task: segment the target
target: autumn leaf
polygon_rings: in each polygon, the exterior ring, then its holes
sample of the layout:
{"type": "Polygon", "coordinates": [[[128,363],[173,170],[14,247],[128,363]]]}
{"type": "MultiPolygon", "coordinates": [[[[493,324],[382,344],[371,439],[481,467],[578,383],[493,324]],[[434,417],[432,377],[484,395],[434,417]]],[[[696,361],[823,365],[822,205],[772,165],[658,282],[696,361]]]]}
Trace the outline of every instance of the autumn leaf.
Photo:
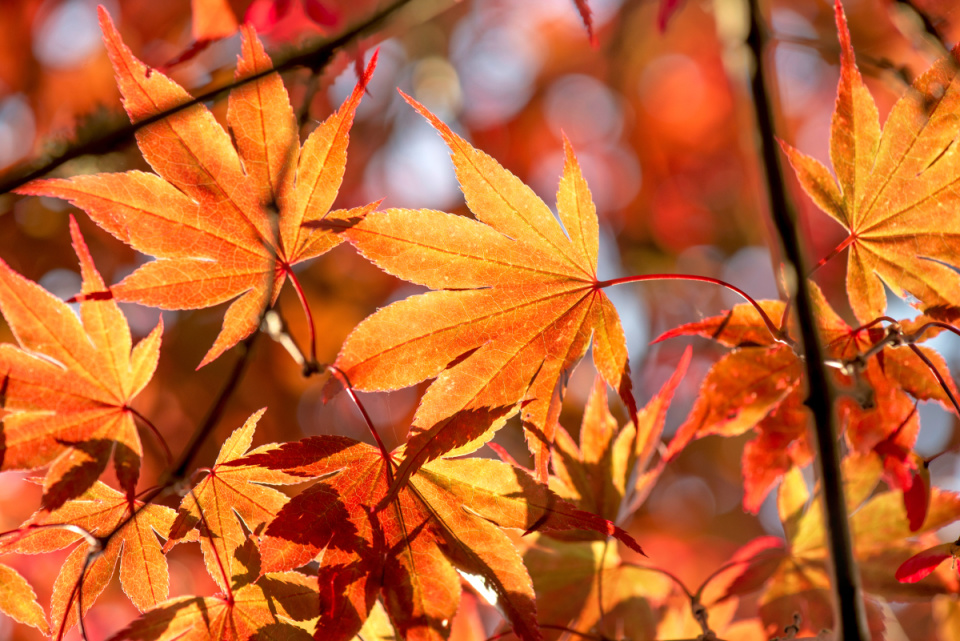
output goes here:
{"type": "MultiPolygon", "coordinates": [[[[808,412],[804,404],[803,365],[792,347],[774,340],[754,306],[742,303],[726,313],[670,330],[656,340],[685,335],[703,336],[735,349],[723,356],[707,374],[690,415],[678,429],[666,452],[666,459],[674,459],[691,440],[708,435],[736,436],[755,429],[756,437],[745,445],[743,457],[744,508],[755,513],[771,488],[789,469],[810,463],[814,452],[808,440],[808,412]]],[[[888,346],[866,361],[858,379],[836,374],[836,383],[851,392],[838,403],[845,436],[855,451],[863,453],[873,450],[883,455],[886,468],[885,478],[896,488],[909,492],[918,460],[911,452],[919,430],[916,400],[935,400],[950,408],[949,396],[918,355],[909,348],[888,346]]],[[[883,339],[886,331],[879,327],[852,328],[832,309],[816,285],[811,282],[811,296],[826,355],[836,362],[857,358],[883,339]]],[[[771,318],[781,318],[786,305],[779,301],[759,301],[760,305],[771,318]]],[[[949,371],[941,356],[927,347],[915,346],[941,372],[949,371]]],[[[957,395],[952,381],[946,381],[950,392],[957,395]]]]}
{"type": "Polygon", "coordinates": [[[110,582],[119,560],[121,587],[140,612],[152,608],[167,598],[169,587],[168,567],[156,534],[164,535],[170,530],[175,514],[171,508],[136,501],[98,481],[79,497],[50,512],[40,511],[20,527],[21,535],[0,545],[0,553],[34,554],[55,551],[81,541],[69,554],[54,584],[50,618],[54,637],[59,640],[76,624],[79,599],[77,588],[90,548],[85,539],[74,530],[35,527],[41,525],[68,524],[101,539],[109,537],[102,551],[93,558],[83,574],[83,610],[85,614],[110,582]]]}
{"type": "Polygon", "coordinates": [[[110,641],[246,641],[251,638],[266,641],[302,641],[311,639],[310,634],[296,623],[316,618],[318,598],[316,578],[293,572],[267,574],[254,584],[244,585],[227,594],[221,594],[210,597],[181,597],[169,600],[147,612],[111,638],[110,641]]]}
{"type": "MultiPolygon", "coordinates": [[[[0,469],[34,469],[50,464],[44,484],[44,507],[54,509],[91,486],[105,469],[112,456],[117,476],[124,490],[132,497],[138,480],[142,450],[130,404],[151,379],[158,359],[163,322],[133,349],[128,323],[115,301],[87,300],[81,303],[79,319],[68,305],[13,271],[7,264],[0,260],[0,309],[20,345],[0,344],[0,389],[7,414],[0,429],[0,469]]],[[[84,293],[102,291],[105,287],[75,222],[71,218],[70,227],[74,248],[80,261],[84,293]]]]}
{"type": "Polygon", "coordinates": [[[549,481],[550,488],[585,511],[596,514],[616,523],[621,523],[639,508],[665,467],[666,459],[661,457],[654,463],[654,457],[659,450],[668,407],[675,391],[686,372],[693,352],[687,349],[673,374],[663,387],[638,414],[639,429],[631,422],[621,430],[607,405],[606,385],[599,376],[596,380],[584,409],[579,448],[563,427],[558,427],[551,461],[554,472],[549,481]]]}
{"type": "Polygon", "coordinates": [[[585,352],[592,338],[594,363],[606,382],[618,390],[634,417],[637,409],[631,390],[625,341],[617,312],[597,282],[598,223],[593,202],[570,145],[565,141],[565,164],[556,202],[562,227],[547,206],[529,188],[487,155],[475,149],[409,96],[405,99],[433,124],[450,148],[460,185],[475,219],[429,210],[389,210],[371,215],[343,232],[362,254],[390,274],[438,290],[394,303],[366,319],[351,333],[335,363],[360,390],[393,390],[436,377],[425,394],[413,420],[398,478],[400,482],[425,462],[451,451],[469,452],[491,438],[493,430],[522,405],[522,418],[539,479],[546,479],[549,449],[553,439],[553,422],[547,419],[560,375],[574,365],[585,352]]]}
{"type": "MultiPolygon", "coordinates": [[[[316,220],[353,220],[369,208],[330,211],[344,174],[348,136],[354,113],[375,66],[374,56],[363,79],[338,112],[319,125],[300,149],[297,123],[280,75],[268,72],[273,66],[252,29],[244,26],[237,78],[266,74],[231,91],[228,106],[229,135],[203,104],[194,105],[137,131],[139,149],[158,174],[136,171],[36,181],[25,186],[18,193],[60,197],[85,210],[101,227],[138,250],[156,257],[109,290],[115,298],[167,309],[191,309],[211,306],[236,298],[225,314],[222,330],[200,365],[205,365],[257,329],[262,309],[275,301],[293,265],[326,252],[341,241],[334,232],[301,225],[316,220]]],[[[148,68],[124,45],[105,10],[100,8],[101,25],[130,121],[138,123],[191,100],[189,93],[161,73],[148,68]]]]}
{"type": "Polygon", "coordinates": [[[902,583],[914,583],[923,579],[928,576],[944,561],[948,559],[956,559],[958,552],[957,542],[944,543],[925,549],[903,562],[895,573],[896,579],[902,583]]]}
{"type": "Polygon", "coordinates": [[[939,639],[947,639],[956,638],[960,632],[960,601],[955,594],[936,595],[932,601],[932,617],[935,623],[937,634],[939,639]]]}
{"type": "Polygon", "coordinates": [[[0,611],[17,621],[37,628],[49,637],[49,626],[46,620],[43,610],[37,601],[36,595],[29,583],[16,570],[0,563],[0,611]]]}
{"type": "Polygon", "coordinates": [[[801,185],[819,207],[850,232],[835,252],[848,248],[847,291],[856,316],[864,324],[882,315],[886,307],[885,285],[901,298],[911,294],[923,310],[939,310],[960,306],[960,276],[957,272],[957,239],[960,229],[954,211],[958,196],[956,186],[960,169],[960,157],[955,144],[955,113],[960,107],[960,90],[956,84],[957,66],[953,56],[945,57],[918,78],[893,107],[881,132],[877,108],[857,69],[843,8],[837,0],[835,10],[841,48],[841,74],[831,131],[830,156],[837,179],[821,163],[782,143],[801,185]]]}
{"type": "Polygon", "coordinates": [[[207,569],[223,590],[225,577],[233,581],[250,570],[239,550],[249,540],[243,526],[255,536],[259,536],[268,522],[278,513],[287,500],[286,495],[265,485],[300,483],[301,479],[261,467],[225,465],[246,455],[267,452],[277,446],[265,446],[248,452],[256,426],[264,410],[260,410],[252,416],[225,441],[213,467],[208,469],[206,477],[184,496],[163,551],[168,551],[196,528],[200,529],[200,540],[207,569]]]}
{"type": "MultiPolygon", "coordinates": [[[[760,589],[760,614],[769,632],[782,627],[799,607],[804,630],[812,632],[832,626],[831,588],[827,567],[827,552],[820,497],[811,495],[800,469],[794,468],[784,475],[778,494],[778,508],[786,539],[783,546],[777,545],[767,536],[749,543],[736,556],[744,561],[727,590],[728,595],[742,595],[760,589]]],[[[874,454],[848,456],[842,464],[848,512],[851,516],[854,548],[865,590],[892,599],[930,598],[945,587],[941,584],[931,585],[923,594],[898,587],[893,569],[907,557],[919,550],[919,545],[909,540],[914,535],[905,517],[899,491],[875,492],[882,473],[880,458],[874,454]]],[[[931,498],[931,512],[918,533],[934,532],[957,519],[960,495],[935,489],[931,498]]],[[[882,614],[873,601],[867,600],[867,610],[872,630],[882,629],[882,614]]]]}
{"type": "MultiPolygon", "coordinates": [[[[663,575],[644,567],[624,561],[613,546],[601,541],[566,542],[553,540],[548,536],[540,535],[524,553],[524,562],[532,577],[537,595],[538,617],[542,623],[557,626],[583,634],[599,634],[603,638],[656,639],[657,608],[673,588],[672,582],[663,575]]],[[[559,630],[547,633],[548,638],[566,638],[559,630]]]]}
{"type": "Polygon", "coordinates": [[[379,595],[403,639],[445,639],[459,602],[460,581],[453,567],[481,577],[521,639],[540,639],[532,585],[518,553],[499,527],[518,528],[526,531],[586,528],[613,535],[640,552],[639,546],[627,533],[606,520],[575,508],[518,468],[487,459],[435,460],[420,468],[381,511],[376,509],[391,489],[385,461],[377,449],[344,437],[320,436],[282,445],[279,449],[233,461],[226,465],[258,465],[305,478],[321,477],[321,481],[287,503],[267,528],[261,542],[263,572],[288,570],[318,559],[320,566],[321,613],[315,639],[351,639],[361,627],[379,595]]]}

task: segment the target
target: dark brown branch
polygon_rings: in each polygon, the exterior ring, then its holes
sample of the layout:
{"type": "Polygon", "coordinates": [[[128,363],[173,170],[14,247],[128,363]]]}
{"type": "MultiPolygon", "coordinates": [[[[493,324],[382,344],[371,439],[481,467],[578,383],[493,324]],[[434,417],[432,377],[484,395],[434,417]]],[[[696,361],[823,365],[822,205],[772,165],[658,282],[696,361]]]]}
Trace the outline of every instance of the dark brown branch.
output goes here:
{"type": "Polygon", "coordinates": [[[260,332],[256,331],[239,344],[241,353],[232,370],[229,377],[200,427],[195,431],[180,457],[177,464],[161,485],[166,486],[179,482],[185,478],[186,473],[201,447],[219,421],[229,401],[237,387],[249,362],[252,348],[260,332]]]}
{"type": "Polygon", "coordinates": [[[749,0],[751,23],[747,44],[753,54],[755,64],[751,87],[757,122],[771,214],[782,248],[796,310],[805,357],[804,364],[808,387],[807,405],[813,416],[819,473],[823,489],[828,546],[832,560],[833,584],[837,600],[837,637],[846,641],[865,641],[869,640],[857,566],[853,556],[850,527],[846,510],[833,408],[834,392],[827,377],[807,281],[802,275],[808,272],[796,223],[796,217],[788,200],[775,138],[772,108],[765,82],[765,29],[759,6],[759,0],[749,0]]]}
{"type": "Polygon", "coordinates": [[[124,125],[90,140],[76,144],[51,158],[39,159],[14,167],[4,173],[0,185],[0,194],[7,193],[33,180],[40,178],[69,161],[90,154],[104,153],[112,150],[129,140],[137,131],[197,104],[218,99],[235,88],[257,80],[271,73],[287,71],[299,67],[306,67],[316,70],[326,65],[337,51],[364,35],[382,27],[383,23],[412,0],[396,0],[384,9],[336,38],[287,57],[275,60],[274,68],[236,80],[221,87],[207,91],[186,102],[134,123],[124,125]]]}

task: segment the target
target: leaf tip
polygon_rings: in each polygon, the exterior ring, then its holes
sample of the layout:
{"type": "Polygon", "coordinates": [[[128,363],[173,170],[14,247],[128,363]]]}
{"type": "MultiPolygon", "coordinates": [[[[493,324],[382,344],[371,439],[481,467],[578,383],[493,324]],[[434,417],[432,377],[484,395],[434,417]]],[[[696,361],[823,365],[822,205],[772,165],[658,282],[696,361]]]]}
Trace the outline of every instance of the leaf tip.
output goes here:
{"type": "Polygon", "coordinates": [[[592,11],[588,4],[587,0],[573,0],[580,15],[588,36],[589,42],[592,48],[597,49],[599,44],[594,28],[593,21],[592,11]]]}
{"type": "Polygon", "coordinates": [[[110,44],[113,39],[119,40],[119,35],[114,22],[107,8],[103,5],[98,5],[97,10],[99,23],[108,52],[111,49],[110,44]]]}
{"type": "Polygon", "coordinates": [[[954,544],[947,543],[930,548],[919,553],[905,561],[895,572],[895,577],[899,583],[915,583],[930,575],[944,561],[952,556],[951,548],[954,544]]]}
{"type": "Polygon", "coordinates": [[[837,27],[839,41],[841,48],[841,70],[847,70],[850,66],[855,65],[853,48],[852,47],[849,28],[843,7],[840,0],[835,0],[835,19],[837,27]]]}

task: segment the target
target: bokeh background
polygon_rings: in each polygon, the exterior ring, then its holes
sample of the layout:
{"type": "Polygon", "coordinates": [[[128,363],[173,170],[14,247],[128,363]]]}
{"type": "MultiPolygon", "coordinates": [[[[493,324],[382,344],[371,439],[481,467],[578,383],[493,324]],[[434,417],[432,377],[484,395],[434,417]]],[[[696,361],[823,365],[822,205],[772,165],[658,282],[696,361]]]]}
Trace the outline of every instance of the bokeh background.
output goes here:
{"type": "MultiPolygon", "coordinates": [[[[686,0],[661,31],[655,0],[590,0],[599,46],[592,48],[572,0],[411,0],[410,9],[318,71],[297,69],[284,75],[306,134],[344,100],[356,81],[353,60],[380,46],[380,62],[353,127],[346,176],[337,207],[348,207],[382,199],[384,207],[424,207],[466,213],[446,148],[434,130],[399,98],[396,87],[412,95],[553,204],[562,165],[562,132],[572,141],[596,201],[601,227],[600,278],[671,272],[709,275],[730,281],[757,298],[778,297],[775,274],[778,252],[767,213],[747,76],[752,61],[743,43],[749,20],[743,0],[686,0]]],[[[0,0],[0,171],[10,177],[20,164],[125,123],[109,62],[101,42],[94,0],[0,0]]],[[[743,512],[740,455],[746,438],[707,438],[692,445],[666,472],[631,527],[655,563],[661,560],[693,587],[745,542],[760,534],[782,532],[771,500],[754,516],[743,512]]],[[[763,1],[771,42],[768,53],[779,137],[829,165],[828,138],[838,76],[838,51],[832,4],[822,0],[763,1]]],[[[638,401],[645,402],[672,373],[686,344],[694,344],[694,360],[668,417],[668,433],[685,418],[707,369],[723,353],[704,340],[650,341],[671,327],[719,313],[739,301],[720,288],[692,283],[665,282],[622,286],[610,293],[624,321],[638,401]]],[[[256,346],[253,362],[216,433],[200,455],[200,465],[211,463],[224,438],[257,408],[268,407],[255,443],[292,440],[325,432],[369,439],[357,412],[343,395],[324,405],[321,378],[304,379],[284,351],[264,338],[256,346]]],[[[67,229],[68,215],[76,214],[106,281],[116,282],[146,260],[105,233],[62,201],[5,194],[0,196],[0,258],[64,299],[78,292],[80,280],[67,229]]],[[[220,327],[222,309],[164,313],[165,333],[158,375],[136,402],[178,452],[208,409],[236,355],[230,353],[199,372],[194,369],[220,327]]],[[[196,93],[224,85],[232,78],[240,37],[225,37],[194,53],[195,28],[188,0],[102,0],[134,53],[196,93]]],[[[320,360],[332,361],[349,330],[377,308],[421,290],[384,274],[344,245],[299,270],[317,322],[320,360]]],[[[892,0],[848,0],[845,4],[861,69],[884,117],[907,83],[933,61],[938,51],[910,12],[892,0]]],[[[281,54],[314,38],[335,36],[389,3],[369,0],[294,2],[286,19],[276,22],[276,2],[232,0],[233,15],[257,20],[270,53],[281,54]]],[[[361,397],[389,445],[401,443],[423,387],[361,397]]],[[[812,262],[827,254],[844,236],[843,230],[818,211],[787,176],[812,262]]],[[[0,532],[17,527],[38,504],[39,492],[22,473],[0,472],[0,532]]],[[[99,154],[83,156],[56,171],[60,175],[147,168],[131,139],[99,154]]],[[[955,421],[939,407],[923,404],[918,453],[929,457],[959,445],[955,421]]],[[[136,615],[115,582],[87,619],[92,640],[103,638],[136,615]]],[[[214,591],[189,544],[171,553],[172,595],[214,591]]],[[[45,607],[64,554],[2,559],[31,578],[45,607]]],[[[575,435],[594,373],[588,359],[572,373],[561,422],[575,435]]],[[[960,34],[960,10],[948,1],[918,2],[949,47],[960,34]]],[[[836,308],[852,320],[843,290],[844,258],[822,268],[816,278],[836,308]]],[[[960,458],[951,452],[936,459],[931,470],[935,485],[960,490],[960,458]]],[[[928,611],[919,606],[897,606],[908,639],[926,638],[928,611]]],[[[279,305],[295,336],[304,340],[306,327],[294,294],[288,288],[279,305]]],[[[156,324],[158,311],[127,304],[125,309],[135,336],[143,336],[156,324]]],[[[146,434],[144,488],[162,473],[163,459],[155,441],[146,434]]],[[[496,440],[522,461],[526,455],[518,425],[509,425],[496,440]]],[[[35,639],[40,634],[0,615],[0,638],[35,639]]],[[[933,341],[955,367],[960,353],[957,338],[933,341]]],[[[895,303],[889,313],[899,318],[912,314],[905,304],[895,303]]],[[[225,114],[225,100],[210,105],[219,118],[225,114]]],[[[0,339],[14,340],[4,325],[0,339]]]]}

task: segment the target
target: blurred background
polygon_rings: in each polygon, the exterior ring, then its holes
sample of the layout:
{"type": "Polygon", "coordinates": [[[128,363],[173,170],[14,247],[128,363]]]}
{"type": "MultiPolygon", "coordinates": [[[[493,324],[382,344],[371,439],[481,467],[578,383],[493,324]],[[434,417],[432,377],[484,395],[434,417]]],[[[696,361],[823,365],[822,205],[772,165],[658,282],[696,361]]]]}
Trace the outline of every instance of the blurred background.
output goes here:
{"type": "MultiPolygon", "coordinates": [[[[398,97],[397,87],[414,97],[527,183],[552,207],[562,166],[562,132],[571,139],[596,202],[601,226],[600,278],[664,272],[710,275],[733,283],[757,298],[778,298],[774,267],[780,259],[767,214],[749,91],[748,13],[744,0],[686,0],[660,30],[655,0],[590,0],[599,46],[592,48],[573,0],[412,0],[406,10],[319,71],[296,69],[283,75],[306,135],[342,102],[356,83],[353,61],[380,47],[380,62],[352,130],[346,177],[336,206],[345,208],[383,199],[383,207],[425,207],[467,214],[446,148],[434,130],[398,97]]],[[[95,0],[0,0],[0,180],[14,175],[20,165],[127,123],[97,25],[95,0]]],[[[756,517],[743,512],[740,455],[749,435],[735,439],[708,438],[695,443],[667,470],[631,527],[654,562],[668,560],[674,572],[694,587],[750,538],[783,531],[770,498],[756,517]]],[[[767,53],[779,137],[827,164],[829,129],[838,76],[838,50],[832,3],[821,0],[763,1],[771,43],[767,53]]],[[[668,434],[684,419],[711,364],[724,352],[702,339],[649,343],[668,328],[720,313],[740,301],[710,284],[668,282],[626,285],[609,292],[624,321],[638,401],[645,403],[672,373],[686,344],[695,345],[693,363],[668,416],[668,434]]],[[[368,441],[367,430],[344,394],[324,405],[321,378],[305,379],[283,350],[264,338],[226,416],[198,460],[210,465],[222,440],[255,410],[267,406],[255,444],[333,433],[368,441]]],[[[79,292],[80,280],[67,229],[68,214],[75,213],[105,280],[115,283],[145,260],[60,200],[0,194],[0,258],[64,299],[79,292]]],[[[165,336],[156,379],[136,402],[178,452],[206,412],[236,356],[232,352],[198,372],[195,367],[220,328],[223,309],[164,313],[165,336]]],[[[187,0],[102,0],[134,54],[198,94],[231,81],[240,42],[236,34],[196,47],[203,34],[187,0]]],[[[422,290],[378,270],[343,245],[299,270],[316,319],[320,360],[332,362],[350,329],[376,309],[422,290]]],[[[848,0],[845,5],[861,70],[884,118],[895,100],[938,55],[911,10],[892,0],[848,0]]],[[[255,22],[271,54],[280,55],[313,39],[336,36],[391,3],[368,0],[230,1],[232,16],[255,22]]],[[[361,396],[389,447],[402,442],[423,386],[387,394],[361,396]]],[[[811,262],[826,255],[846,235],[807,199],[788,175],[811,262]]],[[[0,472],[0,532],[17,527],[38,504],[39,490],[23,482],[26,473],[0,472]]],[[[147,167],[131,138],[105,151],[75,159],[55,172],[59,176],[147,167]]],[[[939,407],[923,403],[918,454],[932,456],[959,444],[955,421],[939,407]]],[[[212,593],[213,585],[196,563],[196,546],[180,546],[171,554],[172,594],[212,593]]],[[[92,639],[100,639],[136,615],[115,583],[88,616],[92,639]]],[[[572,373],[561,422],[575,436],[594,373],[588,358],[572,373]]],[[[43,605],[65,554],[2,559],[31,578],[43,605]]],[[[945,0],[916,2],[949,47],[960,34],[960,8],[945,0]]],[[[816,279],[839,312],[852,321],[843,288],[845,257],[820,269],[816,279]]],[[[948,452],[931,466],[934,485],[960,490],[960,457],[948,452]]],[[[294,335],[303,341],[307,329],[293,291],[287,288],[279,305],[294,335]]],[[[137,338],[156,325],[158,311],[127,304],[124,309],[137,338]]],[[[924,638],[926,611],[906,605],[897,612],[916,639],[924,638]]],[[[163,472],[157,443],[147,434],[144,487],[163,472]]],[[[519,427],[511,424],[496,439],[522,462],[527,457],[519,427]]],[[[0,638],[39,639],[39,634],[0,615],[0,638]]],[[[948,336],[932,342],[957,367],[960,342],[948,336]]],[[[899,302],[888,313],[899,318],[914,315],[899,302]]],[[[221,121],[227,104],[221,100],[209,105],[221,121]]],[[[14,340],[4,325],[0,339],[14,340]]]]}

